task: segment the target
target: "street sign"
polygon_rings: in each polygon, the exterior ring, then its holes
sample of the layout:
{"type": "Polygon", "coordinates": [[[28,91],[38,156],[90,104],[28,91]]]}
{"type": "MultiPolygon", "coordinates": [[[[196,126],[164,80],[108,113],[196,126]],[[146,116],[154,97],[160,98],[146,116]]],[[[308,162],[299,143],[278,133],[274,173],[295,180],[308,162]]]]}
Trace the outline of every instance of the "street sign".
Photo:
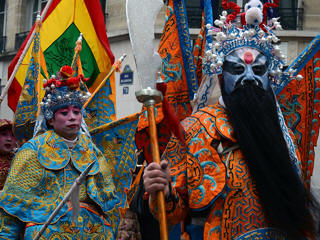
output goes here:
{"type": "Polygon", "coordinates": [[[123,72],[120,75],[120,85],[132,85],[133,83],[133,72],[130,67],[129,65],[125,65],[123,72]]]}
{"type": "Polygon", "coordinates": [[[123,95],[125,95],[129,94],[129,88],[130,87],[126,86],[124,87],[123,88],[123,95]]]}

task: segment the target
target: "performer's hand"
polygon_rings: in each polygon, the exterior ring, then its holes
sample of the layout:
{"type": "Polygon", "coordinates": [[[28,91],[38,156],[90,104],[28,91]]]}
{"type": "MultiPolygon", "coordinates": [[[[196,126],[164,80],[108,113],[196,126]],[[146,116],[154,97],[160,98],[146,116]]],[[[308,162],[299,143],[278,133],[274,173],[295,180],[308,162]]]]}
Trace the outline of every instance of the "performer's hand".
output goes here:
{"type": "Polygon", "coordinates": [[[155,197],[156,192],[160,191],[164,191],[165,196],[168,196],[169,194],[170,174],[167,161],[163,160],[160,164],[154,163],[154,162],[148,165],[144,171],[143,180],[144,178],[144,186],[146,191],[154,197],[155,197]]]}

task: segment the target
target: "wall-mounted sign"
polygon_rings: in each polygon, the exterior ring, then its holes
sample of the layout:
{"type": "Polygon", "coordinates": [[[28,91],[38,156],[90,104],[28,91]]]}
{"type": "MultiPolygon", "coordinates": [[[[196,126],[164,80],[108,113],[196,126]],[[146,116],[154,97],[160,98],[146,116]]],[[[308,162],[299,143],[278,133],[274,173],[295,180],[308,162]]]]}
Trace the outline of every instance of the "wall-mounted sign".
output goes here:
{"type": "Polygon", "coordinates": [[[127,86],[125,87],[123,87],[123,95],[125,95],[129,94],[129,87],[127,86]]]}
{"type": "Polygon", "coordinates": [[[130,67],[129,65],[125,65],[125,66],[121,74],[120,75],[120,85],[132,85],[133,83],[133,72],[130,67]]]}

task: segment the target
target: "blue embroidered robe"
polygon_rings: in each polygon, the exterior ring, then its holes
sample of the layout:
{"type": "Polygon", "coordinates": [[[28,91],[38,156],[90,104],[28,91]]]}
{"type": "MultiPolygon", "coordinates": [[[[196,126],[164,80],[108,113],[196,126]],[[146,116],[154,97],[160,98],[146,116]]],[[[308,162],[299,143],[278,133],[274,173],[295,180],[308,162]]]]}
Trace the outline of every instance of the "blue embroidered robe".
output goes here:
{"type": "Polygon", "coordinates": [[[88,136],[80,134],[77,144],[70,150],[66,144],[60,136],[51,130],[39,136],[32,139],[22,146],[13,161],[10,172],[3,190],[0,195],[0,239],[18,239],[22,236],[26,239],[33,239],[38,232],[68,191],[75,180],[91,161],[97,161],[80,187],[80,214],[77,225],[72,222],[72,214],[70,204],[66,204],[55,217],[41,239],[114,239],[116,231],[111,224],[115,215],[113,213],[115,205],[119,204],[119,199],[116,195],[112,177],[112,164],[107,161],[88,136]]]}

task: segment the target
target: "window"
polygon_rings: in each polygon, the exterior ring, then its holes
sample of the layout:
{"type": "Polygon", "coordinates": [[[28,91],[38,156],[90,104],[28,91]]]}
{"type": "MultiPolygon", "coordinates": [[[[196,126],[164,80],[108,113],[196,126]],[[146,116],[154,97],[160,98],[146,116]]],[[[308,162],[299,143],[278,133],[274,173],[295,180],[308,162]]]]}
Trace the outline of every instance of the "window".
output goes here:
{"type": "Polygon", "coordinates": [[[280,1],[279,4],[279,8],[275,11],[277,11],[277,16],[281,17],[280,18],[280,22],[284,30],[302,30],[303,24],[302,26],[303,20],[303,8],[299,8],[298,5],[298,0],[288,0],[286,1],[280,1]]]}
{"type": "Polygon", "coordinates": [[[201,26],[202,10],[201,5],[201,1],[197,0],[186,0],[185,2],[187,15],[188,23],[189,28],[200,28],[201,26]]]}
{"type": "Polygon", "coordinates": [[[5,14],[6,16],[5,11],[5,0],[0,0],[0,37],[4,36],[5,34],[5,14]]]}
{"type": "Polygon", "coordinates": [[[18,50],[26,38],[36,19],[39,10],[41,11],[45,8],[47,1],[48,0],[29,0],[25,2],[22,2],[22,10],[26,9],[22,15],[22,19],[26,19],[28,20],[22,22],[21,27],[22,31],[18,33],[16,33],[15,40],[15,50],[18,50]]]}
{"type": "MultiPolygon", "coordinates": [[[[197,0],[187,0],[185,1],[187,14],[189,28],[200,28],[201,26],[202,12],[203,7],[202,9],[201,1],[197,0]]],[[[221,4],[222,0],[210,0],[212,1],[213,13],[213,19],[215,19],[220,15],[221,15],[223,9],[222,8],[221,4]]],[[[239,4],[240,1],[234,0],[228,0],[231,1],[236,2],[239,4]]]]}
{"type": "MultiPolygon", "coordinates": [[[[106,0],[100,0],[100,2],[104,16],[106,16],[106,0]]],[[[105,20],[106,22],[106,19],[105,20]]]]}
{"type": "Polygon", "coordinates": [[[0,53],[3,53],[5,50],[6,38],[5,34],[6,20],[6,4],[5,0],[0,0],[0,53]]]}
{"type": "Polygon", "coordinates": [[[32,0],[31,3],[32,10],[31,11],[29,16],[32,16],[30,20],[31,20],[30,23],[30,29],[34,23],[35,23],[37,15],[39,10],[42,11],[45,7],[48,0],[32,0]]]}
{"type": "MultiPolygon", "coordinates": [[[[279,7],[276,9],[268,9],[267,15],[269,20],[270,19],[276,17],[280,17],[280,22],[284,30],[302,30],[303,16],[303,8],[299,8],[298,5],[298,0],[287,0],[285,1],[279,1],[279,7]]],[[[274,0],[261,0],[262,3],[270,2],[274,2],[274,0]]],[[[249,1],[247,0],[243,0],[243,3],[242,8],[249,1]]]]}

